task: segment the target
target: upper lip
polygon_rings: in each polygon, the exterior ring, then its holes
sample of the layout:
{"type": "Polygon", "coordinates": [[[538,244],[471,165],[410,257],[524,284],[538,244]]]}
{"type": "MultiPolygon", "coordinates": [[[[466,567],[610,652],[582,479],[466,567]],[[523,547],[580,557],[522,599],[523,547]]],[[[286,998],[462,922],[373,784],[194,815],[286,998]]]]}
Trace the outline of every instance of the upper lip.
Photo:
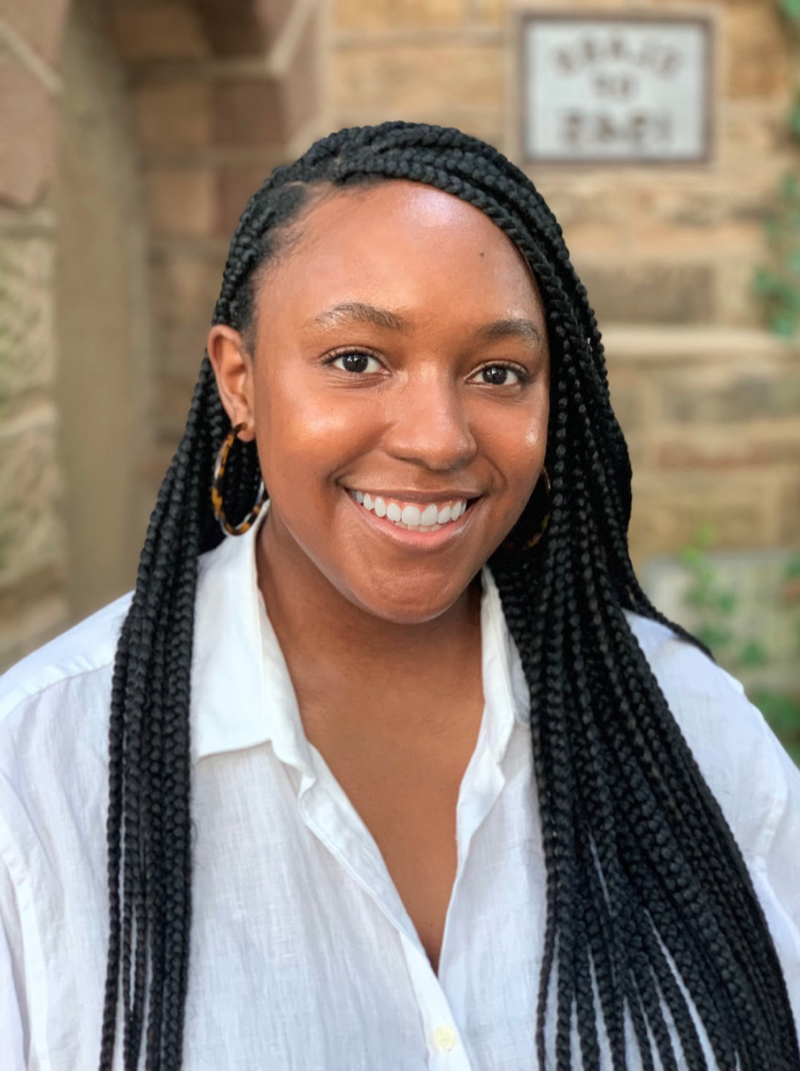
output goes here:
{"type": "Polygon", "coordinates": [[[406,501],[431,502],[446,501],[451,499],[458,500],[468,500],[480,497],[480,491],[448,488],[434,491],[426,491],[403,489],[388,490],[374,489],[362,485],[345,487],[349,491],[360,491],[373,497],[389,498],[406,501]]]}

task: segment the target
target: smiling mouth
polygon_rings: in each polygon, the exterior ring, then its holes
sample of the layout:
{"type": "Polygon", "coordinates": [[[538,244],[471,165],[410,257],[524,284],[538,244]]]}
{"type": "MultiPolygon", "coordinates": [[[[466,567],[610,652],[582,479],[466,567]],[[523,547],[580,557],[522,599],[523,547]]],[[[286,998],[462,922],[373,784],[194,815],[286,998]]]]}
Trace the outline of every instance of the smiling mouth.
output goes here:
{"type": "Polygon", "coordinates": [[[461,518],[475,499],[463,498],[424,502],[410,502],[387,496],[375,495],[357,490],[348,490],[349,496],[363,509],[389,521],[396,527],[422,533],[438,532],[446,528],[461,518]]]}

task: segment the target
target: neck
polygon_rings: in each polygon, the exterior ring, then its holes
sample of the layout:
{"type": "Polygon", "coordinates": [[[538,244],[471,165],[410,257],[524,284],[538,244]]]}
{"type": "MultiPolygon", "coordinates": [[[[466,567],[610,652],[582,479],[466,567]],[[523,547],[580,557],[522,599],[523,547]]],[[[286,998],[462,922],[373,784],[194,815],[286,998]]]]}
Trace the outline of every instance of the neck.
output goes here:
{"type": "Polygon", "coordinates": [[[345,597],[294,542],[278,538],[268,516],[258,536],[257,551],[258,580],[270,618],[288,666],[301,708],[337,710],[336,718],[375,723],[375,711],[380,709],[383,728],[403,732],[441,732],[458,704],[453,702],[468,685],[480,684],[480,580],[478,576],[453,605],[435,619],[417,624],[402,624],[379,618],[345,597]],[[442,709],[442,722],[431,718],[431,707],[442,709]]]}

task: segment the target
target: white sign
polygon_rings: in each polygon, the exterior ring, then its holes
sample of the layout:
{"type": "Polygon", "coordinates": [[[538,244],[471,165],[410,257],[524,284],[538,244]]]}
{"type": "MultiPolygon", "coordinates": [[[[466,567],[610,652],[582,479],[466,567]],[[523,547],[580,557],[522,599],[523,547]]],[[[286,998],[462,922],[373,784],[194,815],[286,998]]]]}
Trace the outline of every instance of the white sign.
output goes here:
{"type": "Polygon", "coordinates": [[[673,162],[704,160],[708,157],[711,71],[709,23],[703,19],[594,18],[528,15],[523,23],[524,149],[527,160],[554,162],[658,161],[673,162]]]}

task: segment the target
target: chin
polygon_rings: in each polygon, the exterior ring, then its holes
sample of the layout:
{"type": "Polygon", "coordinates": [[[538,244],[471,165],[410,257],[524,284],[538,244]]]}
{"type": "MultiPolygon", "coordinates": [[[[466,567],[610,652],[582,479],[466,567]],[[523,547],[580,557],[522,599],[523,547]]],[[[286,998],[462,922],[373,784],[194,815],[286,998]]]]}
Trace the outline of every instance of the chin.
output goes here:
{"type": "Polygon", "coordinates": [[[436,619],[449,610],[459,599],[470,585],[471,578],[467,577],[462,584],[454,583],[451,577],[446,584],[437,584],[428,577],[403,575],[383,582],[366,585],[360,583],[343,592],[349,600],[374,616],[384,621],[400,625],[422,624],[436,619]]]}

